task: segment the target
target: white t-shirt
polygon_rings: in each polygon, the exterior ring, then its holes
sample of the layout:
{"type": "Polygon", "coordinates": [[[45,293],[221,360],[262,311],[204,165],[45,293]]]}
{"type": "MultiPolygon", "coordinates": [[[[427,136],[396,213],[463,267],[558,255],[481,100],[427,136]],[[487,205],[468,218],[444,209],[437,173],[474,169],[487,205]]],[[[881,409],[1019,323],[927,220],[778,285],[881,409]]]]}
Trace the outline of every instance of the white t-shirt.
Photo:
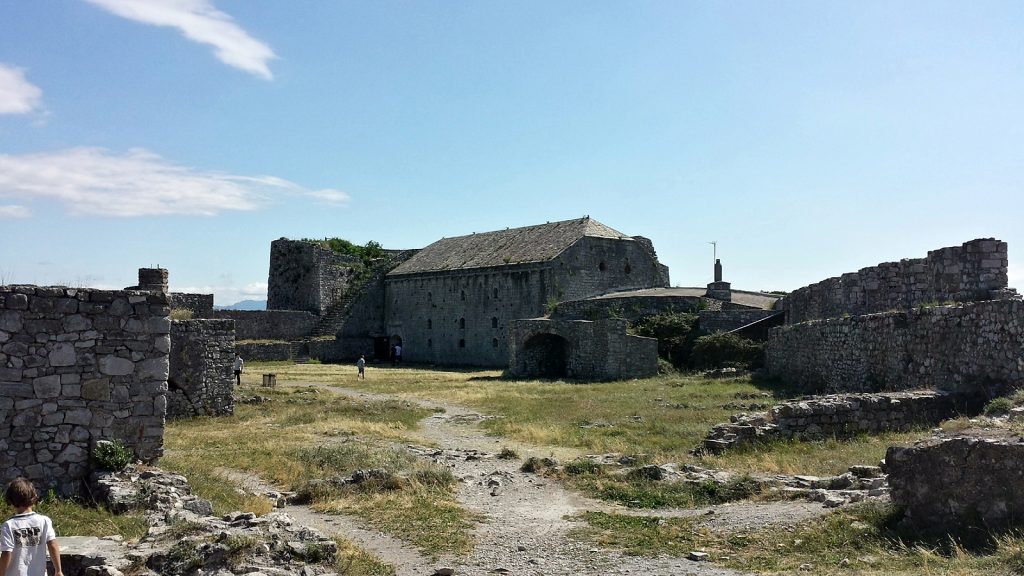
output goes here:
{"type": "Polygon", "coordinates": [[[0,552],[11,552],[12,555],[7,574],[18,576],[42,576],[46,574],[46,567],[47,555],[46,544],[56,538],[50,517],[33,512],[16,515],[6,521],[0,529],[0,552]]]}

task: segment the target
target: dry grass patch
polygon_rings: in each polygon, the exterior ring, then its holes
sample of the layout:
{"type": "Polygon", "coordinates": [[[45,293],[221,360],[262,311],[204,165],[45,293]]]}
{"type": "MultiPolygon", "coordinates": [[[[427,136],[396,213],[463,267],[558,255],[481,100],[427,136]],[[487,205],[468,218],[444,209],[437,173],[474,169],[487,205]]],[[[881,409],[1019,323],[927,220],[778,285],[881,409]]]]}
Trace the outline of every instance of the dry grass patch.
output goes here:
{"type": "MultiPolygon", "coordinates": [[[[93,506],[79,500],[59,498],[51,494],[41,500],[33,509],[37,512],[51,518],[58,536],[94,536],[99,537],[119,535],[127,540],[136,540],[147,533],[148,525],[144,517],[139,513],[123,514],[114,514],[101,507],[93,506]]],[[[11,517],[15,510],[0,499],[0,515],[5,519],[11,517]]]]}

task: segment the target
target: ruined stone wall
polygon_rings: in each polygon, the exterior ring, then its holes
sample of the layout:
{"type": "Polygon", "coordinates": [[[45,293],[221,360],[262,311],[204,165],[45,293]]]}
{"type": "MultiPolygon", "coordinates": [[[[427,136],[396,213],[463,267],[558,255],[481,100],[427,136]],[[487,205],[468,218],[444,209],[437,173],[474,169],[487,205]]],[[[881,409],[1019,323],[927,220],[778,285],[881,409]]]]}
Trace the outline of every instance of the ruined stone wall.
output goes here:
{"type": "Polygon", "coordinates": [[[869,391],[933,387],[958,393],[986,398],[1024,385],[1024,302],[1014,299],[971,303],[814,321],[773,329],[766,347],[766,367],[770,374],[813,391],[869,391]]]}
{"type": "Polygon", "coordinates": [[[718,311],[708,310],[702,310],[698,312],[700,330],[707,333],[724,332],[729,332],[778,313],[777,311],[771,310],[731,309],[718,311]]]}
{"type": "Polygon", "coordinates": [[[267,310],[253,311],[231,310],[216,310],[211,317],[219,319],[229,319],[234,321],[236,340],[288,340],[304,338],[309,336],[317,321],[317,317],[308,311],[284,310],[267,310]]]}
{"type": "Polygon", "coordinates": [[[258,361],[286,361],[293,360],[292,345],[290,342],[281,342],[241,343],[235,343],[235,350],[243,359],[246,363],[258,361]]]}
{"type": "Polygon", "coordinates": [[[314,242],[290,240],[283,238],[271,242],[267,310],[304,310],[320,316],[343,296],[352,281],[358,277],[363,267],[361,260],[353,256],[339,254],[314,242]]]}
{"type": "Polygon", "coordinates": [[[576,320],[524,319],[511,322],[510,334],[511,344],[508,372],[509,376],[527,378],[548,377],[590,380],[610,380],[651,377],[657,374],[657,339],[627,335],[625,320],[609,319],[594,321],[576,320]]]}
{"type": "Polygon", "coordinates": [[[1024,475],[1024,443],[1017,437],[999,438],[963,436],[925,441],[911,447],[890,447],[886,453],[885,466],[894,504],[905,508],[905,521],[921,529],[938,532],[952,530],[962,532],[965,527],[980,528],[993,533],[1024,527],[1024,492],[1020,483],[1024,475]]]}
{"type": "Polygon", "coordinates": [[[227,415],[233,413],[233,393],[235,382],[233,371],[235,348],[234,320],[186,320],[171,322],[171,339],[170,370],[168,380],[167,417],[182,417],[227,415]]]}
{"type": "Polygon", "coordinates": [[[782,305],[787,314],[787,323],[794,324],[808,320],[873,313],[910,308],[929,303],[963,302],[989,299],[991,291],[1007,288],[1007,243],[993,239],[978,239],[965,243],[961,246],[943,248],[929,252],[927,257],[880,264],[836,277],[796,290],[785,298],[782,305]]]}
{"type": "Polygon", "coordinates": [[[89,452],[98,440],[121,440],[143,460],[151,463],[162,454],[168,363],[170,321],[167,295],[161,292],[111,291],[57,287],[0,286],[0,467],[4,481],[25,475],[39,486],[56,489],[59,494],[75,494],[88,469],[89,452]]]}
{"type": "Polygon", "coordinates": [[[172,309],[187,309],[193,311],[193,318],[212,318],[214,313],[214,294],[168,293],[169,304],[172,309]]]}
{"type": "Polygon", "coordinates": [[[386,277],[386,331],[393,341],[400,337],[403,344],[403,361],[502,367],[508,363],[508,326],[511,319],[537,317],[544,314],[551,284],[549,268],[542,265],[511,265],[507,267],[486,269],[470,272],[458,271],[386,277]]]}

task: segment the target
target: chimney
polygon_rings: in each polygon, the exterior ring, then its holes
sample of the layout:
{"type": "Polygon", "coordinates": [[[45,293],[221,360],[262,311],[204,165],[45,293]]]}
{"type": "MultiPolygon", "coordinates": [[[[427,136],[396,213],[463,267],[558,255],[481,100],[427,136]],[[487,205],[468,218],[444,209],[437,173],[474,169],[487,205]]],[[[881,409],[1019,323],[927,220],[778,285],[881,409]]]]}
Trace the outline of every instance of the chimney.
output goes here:
{"type": "Polygon", "coordinates": [[[714,282],[722,282],[722,267],[720,259],[716,259],[714,266],[714,282]]]}
{"type": "Polygon", "coordinates": [[[720,259],[716,259],[714,267],[714,282],[708,284],[706,294],[707,297],[722,301],[731,302],[731,284],[722,280],[722,267],[720,259]]]}
{"type": "Polygon", "coordinates": [[[137,289],[142,290],[151,291],[168,292],[168,270],[161,268],[140,268],[138,272],[138,284],[137,289]]]}

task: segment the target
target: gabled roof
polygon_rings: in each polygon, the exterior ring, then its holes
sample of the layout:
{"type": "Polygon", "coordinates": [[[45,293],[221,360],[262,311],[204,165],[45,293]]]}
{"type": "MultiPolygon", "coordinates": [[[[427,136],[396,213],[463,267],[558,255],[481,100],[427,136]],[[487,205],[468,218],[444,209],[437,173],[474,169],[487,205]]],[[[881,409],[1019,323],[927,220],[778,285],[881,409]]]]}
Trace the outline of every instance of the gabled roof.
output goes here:
{"type": "Polygon", "coordinates": [[[577,219],[442,239],[429,245],[390,272],[388,276],[501,266],[513,264],[545,262],[554,258],[584,236],[631,240],[631,238],[589,217],[577,219]]]}

